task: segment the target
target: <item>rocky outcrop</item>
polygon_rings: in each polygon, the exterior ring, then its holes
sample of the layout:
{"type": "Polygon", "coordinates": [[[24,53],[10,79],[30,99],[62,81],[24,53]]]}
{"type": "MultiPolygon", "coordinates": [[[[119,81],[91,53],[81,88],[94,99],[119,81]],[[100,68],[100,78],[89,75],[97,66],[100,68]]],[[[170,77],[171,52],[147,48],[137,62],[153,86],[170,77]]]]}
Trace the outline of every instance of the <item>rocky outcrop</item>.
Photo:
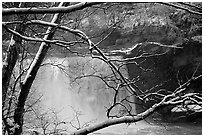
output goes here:
{"type": "MultiPolygon", "coordinates": [[[[178,82],[177,78],[179,78],[181,82],[185,82],[192,76],[197,68],[196,75],[202,74],[202,44],[198,41],[193,40],[189,40],[182,44],[183,49],[177,49],[162,47],[150,44],[142,44],[134,48],[129,54],[125,54],[123,58],[130,58],[138,56],[142,54],[143,52],[155,55],[150,57],[137,59],[130,61],[136,61],[141,66],[139,67],[134,64],[128,64],[127,66],[130,79],[139,79],[136,84],[141,90],[150,92],[154,92],[162,88],[171,91],[175,90],[178,86],[178,82]],[[162,53],[166,54],[160,55],[162,53]]],[[[197,81],[191,83],[191,85],[187,90],[191,92],[202,92],[202,79],[198,79],[197,81]]],[[[136,110],[138,113],[144,110],[144,107],[148,107],[152,105],[156,101],[150,101],[144,106],[144,102],[139,102],[141,101],[136,100],[137,104],[136,106],[136,110]]],[[[165,111],[163,110],[159,112],[165,112],[169,112],[174,107],[170,107],[165,111]]],[[[172,115],[175,115],[176,112],[172,113],[172,115]]]]}

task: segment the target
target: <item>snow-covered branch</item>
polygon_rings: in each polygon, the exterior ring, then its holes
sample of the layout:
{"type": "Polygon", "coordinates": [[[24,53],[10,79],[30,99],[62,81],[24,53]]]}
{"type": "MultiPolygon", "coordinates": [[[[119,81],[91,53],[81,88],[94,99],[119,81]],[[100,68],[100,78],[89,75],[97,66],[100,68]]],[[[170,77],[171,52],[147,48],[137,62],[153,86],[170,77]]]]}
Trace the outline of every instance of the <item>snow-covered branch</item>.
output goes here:
{"type": "Polygon", "coordinates": [[[77,10],[81,10],[87,7],[89,7],[93,5],[100,4],[99,2],[83,2],[85,3],[80,3],[73,5],[71,5],[67,7],[56,7],[46,8],[48,7],[44,8],[43,7],[39,8],[35,7],[25,8],[14,8],[2,9],[2,14],[3,16],[7,15],[18,14],[35,14],[50,13],[50,14],[57,13],[68,13],[73,12],[77,10]]]}

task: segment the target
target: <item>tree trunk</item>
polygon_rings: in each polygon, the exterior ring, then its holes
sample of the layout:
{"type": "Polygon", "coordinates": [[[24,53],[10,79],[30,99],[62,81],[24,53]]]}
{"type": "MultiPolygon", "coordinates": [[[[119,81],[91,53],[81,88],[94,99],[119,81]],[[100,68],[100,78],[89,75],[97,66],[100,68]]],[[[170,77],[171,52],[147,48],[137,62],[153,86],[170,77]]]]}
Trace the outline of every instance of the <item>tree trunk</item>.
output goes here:
{"type": "MultiPolygon", "coordinates": [[[[2,73],[2,117],[4,124],[5,127],[4,127],[9,133],[9,127],[6,126],[9,126],[6,119],[4,119],[4,115],[3,111],[6,104],[6,100],[8,92],[9,85],[11,78],[12,73],[15,66],[18,58],[19,58],[20,51],[22,44],[22,39],[20,37],[13,35],[12,36],[6,53],[5,58],[3,62],[2,73]]],[[[23,34],[26,28],[26,26],[22,24],[18,25],[16,25],[14,29],[17,32],[21,34],[23,34]]],[[[18,15],[17,18],[17,20],[22,21],[25,19],[25,15],[18,15]]]]}
{"type": "MultiPolygon", "coordinates": [[[[14,116],[14,121],[17,126],[15,128],[14,133],[15,135],[19,135],[22,133],[23,121],[24,108],[26,100],[30,90],[32,84],[40,67],[40,66],[44,59],[50,46],[49,44],[43,42],[40,46],[40,47],[31,65],[23,82],[22,85],[20,92],[19,98],[18,99],[17,108],[15,109],[14,116]]],[[[51,40],[53,37],[55,32],[52,27],[48,27],[46,34],[49,34],[45,36],[44,39],[49,40],[51,40]]],[[[59,14],[55,14],[51,22],[52,23],[60,23],[61,19],[61,18],[63,15],[63,13],[57,13],[59,14]]],[[[62,1],[59,5],[59,7],[62,6],[68,6],[69,3],[62,3],[62,1]]]]}
{"type": "MultiPolygon", "coordinates": [[[[2,73],[2,105],[4,106],[5,101],[7,93],[9,82],[10,84],[10,80],[13,70],[13,69],[16,63],[19,56],[20,48],[22,45],[22,39],[20,37],[13,35],[12,35],[9,46],[7,51],[6,56],[3,62],[2,73]]],[[[22,24],[20,25],[16,25],[15,27],[15,31],[21,34],[23,34],[25,30],[26,26],[22,24]]],[[[18,15],[17,17],[18,19],[16,20],[22,21],[26,17],[23,15],[18,15]]]]}

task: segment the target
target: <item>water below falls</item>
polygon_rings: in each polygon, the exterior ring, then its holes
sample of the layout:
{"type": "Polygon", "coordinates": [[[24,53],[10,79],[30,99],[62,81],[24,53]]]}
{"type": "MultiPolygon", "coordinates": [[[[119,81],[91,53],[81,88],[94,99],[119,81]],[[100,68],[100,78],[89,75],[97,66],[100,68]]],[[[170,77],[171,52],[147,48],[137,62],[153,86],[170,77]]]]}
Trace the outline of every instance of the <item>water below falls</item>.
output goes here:
{"type": "MultiPolygon", "coordinates": [[[[63,121],[66,122],[58,127],[64,129],[69,133],[74,131],[78,128],[88,126],[86,125],[94,124],[107,119],[106,115],[106,111],[105,107],[109,107],[112,102],[114,92],[110,89],[106,87],[104,83],[99,78],[91,77],[76,80],[75,78],[80,75],[99,74],[107,75],[111,72],[105,63],[101,61],[96,59],[75,57],[67,58],[59,58],[53,57],[45,60],[43,65],[40,69],[38,73],[35,81],[31,90],[35,92],[35,97],[41,96],[39,104],[37,109],[39,113],[45,113],[49,111],[55,112],[56,116],[55,118],[59,121],[63,121]]],[[[132,124],[128,126],[124,124],[114,126],[103,129],[92,134],[161,134],[172,134],[176,133],[181,134],[190,134],[195,131],[199,130],[201,132],[199,127],[195,130],[189,133],[188,126],[177,126],[178,132],[171,129],[176,129],[175,125],[167,130],[164,126],[158,125],[151,125],[143,121],[136,124],[132,124]],[[183,132],[178,128],[184,128],[183,132]]],[[[119,96],[125,96],[128,94],[124,92],[119,96]]],[[[127,77],[127,73],[124,68],[124,72],[127,77]]],[[[44,132],[40,129],[38,129],[39,132],[44,132]]],[[[50,126],[50,130],[52,130],[53,126],[50,126]]],[[[51,116],[51,121],[53,118],[51,116]]]]}

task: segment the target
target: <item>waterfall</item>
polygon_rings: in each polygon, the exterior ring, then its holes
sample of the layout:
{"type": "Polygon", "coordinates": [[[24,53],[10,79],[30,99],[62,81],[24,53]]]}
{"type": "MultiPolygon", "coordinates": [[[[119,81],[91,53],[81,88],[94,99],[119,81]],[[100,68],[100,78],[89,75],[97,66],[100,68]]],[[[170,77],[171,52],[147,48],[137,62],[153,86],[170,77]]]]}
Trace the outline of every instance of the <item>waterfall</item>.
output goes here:
{"type": "MultiPolygon", "coordinates": [[[[57,114],[59,119],[63,119],[63,121],[73,121],[73,123],[77,124],[76,117],[76,112],[78,115],[78,117],[81,124],[88,122],[98,122],[107,119],[106,114],[106,109],[112,104],[114,91],[106,86],[102,80],[98,78],[94,77],[88,77],[81,79],[74,80],[77,76],[86,75],[93,75],[100,74],[104,76],[109,75],[111,71],[107,64],[103,62],[98,59],[93,59],[89,57],[83,58],[79,57],[61,58],[51,57],[53,58],[48,58],[44,61],[44,65],[40,68],[33,86],[33,89],[35,89],[37,94],[43,95],[41,99],[41,105],[42,111],[50,110],[54,110],[58,112],[57,114]]],[[[127,95],[124,90],[120,96],[123,97],[127,95]]],[[[123,70],[126,76],[127,76],[127,72],[123,70]]]]}
{"type": "MultiPolygon", "coordinates": [[[[52,57],[45,59],[44,64],[48,65],[42,65],[39,71],[34,82],[27,101],[27,104],[32,104],[36,99],[40,98],[40,102],[32,106],[35,110],[35,114],[31,111],[25,114],[24,119],[24,131],[25,133],[33,130],[38,132],[41,134],[55,134],[54,132],[61,134],[68,134],[72,132],[77,130],[77,128],[82,128],[103,121],[107,119],[105,106],[108,107],[110,106],[113,100],[113,96],[114,92],[109,88],[107,88],[103,82],[99,78],[89,77],[82,79],[80,79],[74,82],[74,78],[81,75],[96,74],[108,75],[111,73],[110,68],[107,67],[107,64],[97,59],[75,57],[63,58],[52,57]],[[62,123],[56,128],[55,123],[60,122],[62,123]],[[43,128],[47,126],[46,130],[44,133],[43,128]],[[32,97],[36,98],[32,102],[32,97]],[[57,64],[61,64],[62,66],[57,66],[57,64]],[[50,63],[55,65],[49,65],[50,63]]],[[[126,124],[117,125],[105,128],[95,132],[92,134],[133,134],[135,135],[152,134],[156,135],[161,134],[191,134],[192,131],[195,134],[200,134],[202,126],[192,125],[186,126],[185,124],[181,125],[180,124],[176,124],[161,126],[157,124],[151,124],[144,121],[140,121],[138,122],[127,126],[126,124]],[[195,130],[189,130],[193,128],[195,130]]],[[[127,96],[127,92],[123,91],[125,92],[121,92],[119,99],[127,96]]],[[[123,69],[122,72],[126,76],[128,76],[127,70],[123,69]]],[[[26,62],[27,66],[32,60],[28,59],[26,62]]]]}

